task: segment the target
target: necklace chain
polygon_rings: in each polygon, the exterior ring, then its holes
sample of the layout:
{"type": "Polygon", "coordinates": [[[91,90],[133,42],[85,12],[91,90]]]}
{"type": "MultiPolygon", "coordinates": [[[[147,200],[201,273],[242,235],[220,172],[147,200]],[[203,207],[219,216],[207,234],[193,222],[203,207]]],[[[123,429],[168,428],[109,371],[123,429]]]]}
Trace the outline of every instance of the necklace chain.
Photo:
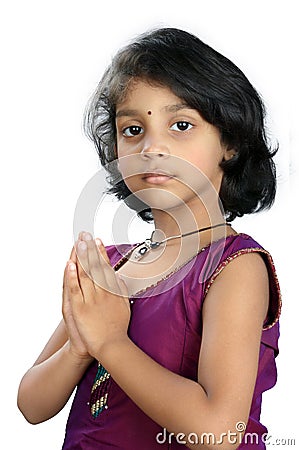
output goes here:
{"type": "Polygon", "coordinates": [[[168,241],[173,239],[182,238],[188,236],[208,230],[216,228],[221,226],[225,226],[230,225],[226,222],[222,222],[224,223],[218,223],[218,224],[202,228],[189,232],[183,234],[172,236],[171,236],[160,241],[153,241],[153,237],[155,230],[153,231],[150,239],[146,239],[140,246],[139,250],[135,253],[134,258],[135,260],[139,260],[144,257],[147,252],[151,250],[157,249],[160,245],[168,241]]]}

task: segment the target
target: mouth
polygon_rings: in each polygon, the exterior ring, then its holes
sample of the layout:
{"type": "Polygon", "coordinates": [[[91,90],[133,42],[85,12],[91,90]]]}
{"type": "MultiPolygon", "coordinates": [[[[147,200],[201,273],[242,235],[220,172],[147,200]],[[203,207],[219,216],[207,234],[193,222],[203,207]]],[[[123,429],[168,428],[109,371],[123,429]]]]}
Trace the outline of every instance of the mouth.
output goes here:
{"type": "Polygon", "coordinates": [[[142,180],[150,184],[163,184],[167,182],[173,178],[174,176],[168,173],[162,171],[158,171],[156,172],[148,172],[143,175],[142,180]]]}

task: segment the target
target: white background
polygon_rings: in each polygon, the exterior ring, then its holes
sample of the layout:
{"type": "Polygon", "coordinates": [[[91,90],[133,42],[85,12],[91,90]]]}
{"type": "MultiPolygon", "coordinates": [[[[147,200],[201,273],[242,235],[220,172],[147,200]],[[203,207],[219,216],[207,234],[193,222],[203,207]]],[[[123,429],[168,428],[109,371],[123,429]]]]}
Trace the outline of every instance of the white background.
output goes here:
{"type": "MultiPolygon", "coordinates": [[[[0,97],[1,113],[1,297],[1,431],[7,438],[6,449],[52,450],[61,448],[70,404],[55,418],[38,426],[30,426],[16,408],[17,388],[22,375],[36,358],[61,317],[61,294],[63,270],[73,244],[72,230],[74,209],[80,192],[99,167],[95,150],[82,132],[82,118],[86,103],[115,51],[139,33],[156,26],[176,26],[192,32],[230,58],[244,71],[263,97],[269,112],[268,125],[270,136],[280,142],[280,150],[276,159],[278,170],[278,193],[275,205],[270,211],[234,221],[236,229],[250,234],[272,253],[275,261],[281,285],[284,306],[281,321],[280,355],[277,361],[279,378],[276,387],[264,395],[262,420],[275,438],[299,438],[296,434],[298,365],[296,361],[298,353],[297,345],[298,297],[295,289],[297,272],[297,229],[295,218],[298,201],[298,143],[296,102],[298,98],[296,67],[298,32],[295,36],[295,1],[190,1],[166,0],[108,2],[88,0],[11,1],[2,4],[0,15],[1,69],[0,97]]],[[[107,244],[111,241],[108,216],[113,208],[108,204],[99,214],[95,233],[107,244]]],[[[145,226],[137,231],[141,238],[149,234],[145,226]]]]}

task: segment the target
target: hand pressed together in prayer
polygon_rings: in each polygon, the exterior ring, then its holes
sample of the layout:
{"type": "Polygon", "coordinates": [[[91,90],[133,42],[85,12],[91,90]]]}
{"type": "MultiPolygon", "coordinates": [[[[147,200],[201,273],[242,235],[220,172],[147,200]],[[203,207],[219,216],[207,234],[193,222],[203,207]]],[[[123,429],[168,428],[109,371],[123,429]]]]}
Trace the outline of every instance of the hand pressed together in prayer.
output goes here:
{"type": "Polygon", "coordinates": [[[81,358],[93,357],[100,360],[101,352],[106,343],[116,342],[128,338],[127,333],[130,317],[130,306],[125,284],[117,275],[111,265],[103,244],[99,239],[94,240],[89,232],[81,232],[65,268],[63,295],[63,314],[69,336],[69,341],[74,353],[81,358]]]}

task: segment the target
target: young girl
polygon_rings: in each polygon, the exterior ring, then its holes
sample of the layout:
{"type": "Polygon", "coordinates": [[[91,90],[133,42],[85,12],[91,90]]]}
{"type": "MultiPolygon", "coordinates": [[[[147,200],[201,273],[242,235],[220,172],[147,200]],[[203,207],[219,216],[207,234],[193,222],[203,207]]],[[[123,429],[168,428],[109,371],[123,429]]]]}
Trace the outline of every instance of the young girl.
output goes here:
{"type": "Polygon", "coordinates": [[[269,253],[249,236],[235,231],[230,224],[233,219],[268,207],[273,203],[276,185],[272,151],[267,144],[264,128],[264,109],[260,97],[244,75],[234,64],[191,34],[167,27],[144,34],[117,54],[105,73],[91,102],[86,117],[87,132],[95,143],[102,163],[107,170],[112,192],[147,221],[154,220],[155,229],[151,237],[141,244],[104,247],[101,241],[84,230],[80,233],[65,268],[63,290],[63,319],[32,368],[24,376],[19,387],[18,406],[30,424],[45,421],[59,412],[77,387],[67,426],[63,449],[103,449],[142,450],[187,448],[220,449],[265,449],[267,429],[260,422],[262,393],[276,384],[275,358],[278,353],[279,318],[281,301],[279,287],[272,259],[269,253]]]}

